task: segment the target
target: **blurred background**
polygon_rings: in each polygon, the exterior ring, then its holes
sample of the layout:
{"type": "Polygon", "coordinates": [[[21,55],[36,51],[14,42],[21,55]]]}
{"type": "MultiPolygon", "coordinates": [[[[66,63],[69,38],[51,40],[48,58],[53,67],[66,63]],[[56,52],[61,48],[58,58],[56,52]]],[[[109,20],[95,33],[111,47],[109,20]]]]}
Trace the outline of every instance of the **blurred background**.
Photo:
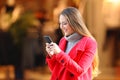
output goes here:
{"type": "Polygon", "coordinates": [[[78,8],[81,13],[88,28],[97,40],[98,44],[100,63],[100,68],[101,74],[93,80],[120,80],[120,0],[0,0],[0,80],[49,80],[51,74],[45,62],[45,58],[46,54],[45,49],[45,43],[43,39],[43,35],[50,35],[52,38],[54,42],[58,43],[60,38],[63,36],[58,24],[58,16],[61,11],[65,8],[71,6],[78,8]]]}

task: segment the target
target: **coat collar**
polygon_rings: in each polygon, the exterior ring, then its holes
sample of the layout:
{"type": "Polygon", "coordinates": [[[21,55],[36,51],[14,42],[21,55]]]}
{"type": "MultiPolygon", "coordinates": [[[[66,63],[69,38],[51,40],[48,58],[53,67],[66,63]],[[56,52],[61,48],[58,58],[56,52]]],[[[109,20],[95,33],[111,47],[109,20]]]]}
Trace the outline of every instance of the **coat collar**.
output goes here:
{"type": "Polygon", "coordinates": [[[78,39],[79,41],[82,36],[77,33],[73,33],[73,34],[67,37],[65,35],[65,39],[69,42],[76,42],[78,39]]]}
{"type": "MultiPolygon", "coordinates": [[[[75,48],[78,50],[84,51],[86,43],[88,39],[88,37],[83,36],[79,42],[70,50],[74,50],[72,49],[76,50],[73,48],[75,48]],[[78,47],[76,48],[76,46],[80,46],[78,47]]],[[[60,45],[59,45],[62,50],[65,51],[67,42],[68,41],[64,38],[62,38],[60,42],[60,45]]],[[[71,51],[70,51],[70,52],[71,52],[71,51]]]]}
{"type": "MultiPolygon", "coordinates": [[[[72,48],[68,54],[73,60],[78,54],[76,51],[81,51],[82,53],[85,49],[85,46],[87,42],[88,38],[88,37],[83,36],[77,44],[72,48]]],[[[64,38],[62,38],[60,42],[59,48],[60,46],[61,50],[65,51],[66,49],[67,40],[64,38]]]]}

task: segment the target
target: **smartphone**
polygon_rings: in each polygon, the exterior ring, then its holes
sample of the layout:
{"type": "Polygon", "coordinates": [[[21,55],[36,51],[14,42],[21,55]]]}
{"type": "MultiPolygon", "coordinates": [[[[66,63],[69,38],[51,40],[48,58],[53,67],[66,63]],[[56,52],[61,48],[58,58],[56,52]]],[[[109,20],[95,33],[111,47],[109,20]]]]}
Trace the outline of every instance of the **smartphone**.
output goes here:
{"type": "Polygon", "coordinates": [[[53,42],[50,36],[44,36],[44,39],[46,43],[50,43],[53,42]]]}

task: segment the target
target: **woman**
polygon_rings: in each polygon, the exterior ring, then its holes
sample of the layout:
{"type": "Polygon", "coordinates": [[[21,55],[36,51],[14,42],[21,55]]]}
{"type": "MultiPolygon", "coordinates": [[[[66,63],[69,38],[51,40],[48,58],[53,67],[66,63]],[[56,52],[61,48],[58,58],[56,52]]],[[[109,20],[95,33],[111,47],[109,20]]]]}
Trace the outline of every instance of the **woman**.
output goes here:
{"type": "Polygon", "coordinates": [[[46,58],[46,60],[50,69],[52,73],[51,80],[90,80],[98,74],[98,60],[97,45],[96,41],[90,33],[84,23],[81,15],[77,9],[73,7],[69,7],[65,9],[60,13],[59,20],[60,27],[64,34],[64,36],[60,41],[59,46],[55,43],[53,42],[49,44],[50,43],[46,43],[46,50],[48,54],[48,55],[46,58]]]}

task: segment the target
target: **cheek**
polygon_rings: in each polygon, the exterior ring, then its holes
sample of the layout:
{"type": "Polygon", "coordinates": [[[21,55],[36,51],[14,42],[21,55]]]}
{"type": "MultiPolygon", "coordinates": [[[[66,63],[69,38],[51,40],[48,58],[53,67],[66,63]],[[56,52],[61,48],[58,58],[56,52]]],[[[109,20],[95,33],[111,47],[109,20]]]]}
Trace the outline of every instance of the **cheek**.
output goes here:
{"type": "Polygon", "coordinates": [[[74,31],[70,26],[68,30],[70,31],[68,31],[70,35],[71,34],[75,32],[74,31]]]}
{"type": "Polygon", "coordinates": [[[67,26],[67,29],[71,32],[74,30],[69,26],[67,26]]]}
{"type": "Polygon", "coordinates": [[[71,32],[75,32],[74,31],[71,27],[70,30],[71,32]]]}
{"type": "Polygon", "coordinates": [[[58,26],[60,27],[61,30],[62,28],[62,26],[58,26]]]}

